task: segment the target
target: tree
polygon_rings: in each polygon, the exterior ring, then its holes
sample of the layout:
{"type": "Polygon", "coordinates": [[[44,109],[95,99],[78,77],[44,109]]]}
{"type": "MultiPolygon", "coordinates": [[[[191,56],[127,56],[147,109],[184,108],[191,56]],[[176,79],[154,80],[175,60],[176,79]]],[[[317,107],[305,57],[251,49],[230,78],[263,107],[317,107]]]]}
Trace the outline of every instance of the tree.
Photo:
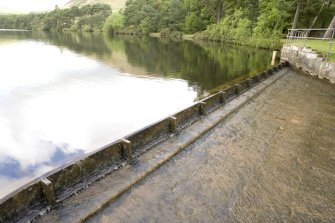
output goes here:
{"type": "Polygon", "coordinates": [[[224,0],[217,0],[216,3],[216,7],[215,5],[216,11],[216,20],[217,22],[221,20],[223,12],[223,6],[224,0]]]}
{"type": "Polygon", "coordinates": [[[301,0],[296,0],[296,9],[294,18],[292,26],[292,29],[296,29],[298,21],[301,8],[302,3],[301,0]]]}
{"type": "Polygon", "coordinates": [[[325,5],[328,1],[324,0],[323,0],[320,8],[313,21],[310,26],[310,29],[312,29],[316,21],[320,15],[322,11],[323,10],[325,5]]]}
{"type": "Polygon", "coordinates": [[[334,38],[335,26],[335,16],[334,16],[328,28],[323,37],[324,38],[334,38]]]}
{"type": "Polygon", "coordinates": [[[322,0],[322,4],[311,24],[308,31],[307,30],[306,37],[308,37],[310,33],[310,32],[314,25],[321,13],[327,1],[326,0],[322,0]]]}
{"type": "Polygon", "coordinates": [[[193,12],[193,13],[188,14],[185,19],[185,26],[184,30],[189,33],[193,33],[204,29],[204,24],[200,17],[198,16],[193,12]]]}
{"type": "Polygon", "coordinates": [[[112,13],[106,20],[104,24],[103,31],[109,33],[113,33],[118,31],[124,27],[124,17],[121,13],[115,12],[117,13],[112,13]]]}

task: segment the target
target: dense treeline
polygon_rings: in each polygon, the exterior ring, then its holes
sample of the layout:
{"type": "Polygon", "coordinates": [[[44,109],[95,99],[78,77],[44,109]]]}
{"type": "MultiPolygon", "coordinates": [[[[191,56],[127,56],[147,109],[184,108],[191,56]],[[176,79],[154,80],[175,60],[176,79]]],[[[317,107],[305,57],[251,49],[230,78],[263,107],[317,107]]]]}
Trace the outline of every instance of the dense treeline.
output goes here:
{"type": "Polygon", "coordinates": [[[61,9],[56,6],[54,10],[50,12],[40,13],[32,13],[24,15],[0,15],[0,28],[11,29],[17,29],[40,30],[48,31],[55,30],[53,31],[74,30],[80,30],[87,31],[102,30],[104,24],[106,19],[111,13],[111,7],[106,4],[95,4],[93,5],[86,5],[82,7],[73,7],[66,9],[61,9]]]}
{"type": "Polygon", "coordinates": [[[291,26],[298,2],[300,6],[300,14],[298,26],[307,28],[312,24],[314,19],[318,16],[315,27],[326,27],[329,23],[334,15],[335,9],[334,0],[246,0],[242,1],[230,0],[127,0],[124,12],[124,26],[136,26],[140,32],[156,32],[166,28],[175,31],[180,31],[188,33],[192,33],[204,30],[208,25],[217,23],[228,17],[235,19],[244,19],[251,28],[262,25],[272,28],[281,28],[282,26],[287,28],[291,26]],[[275,26],[280,24],[280,27],[275,26]]]}
{"type": "Polygon", "coordinates": [[[128,0],[124,12],[124,27],[121,32],[141,33],[156,32],[160,32],[164,35],[168,34],[177,35],[181,32],[186,33],[195,33],[199,31],[198,38],[239,43],[240,44],[254,45],[266,47],[275,47],[281,42],[279,42],[285,29],[291,28],[293,19],[298,9],[297,27],[307,28],[316,27],[327,27],[334,15],[335,9],[334,0],[246,0],[242,1],[230,0],[128,0]]]}
{"type": "Polygon", "coordinates": [[[61,10],[57,7],[51,12],[39,14],[17,15],[0,15],[0,28],[13,28],[47,30],[82,30],[86,31],[103,30],[110,33],[137,34],[145,34],[153,32],[159,32],[163,35],[180,37],[182,33],[196,33],[196,38],[230,42],[246,45],[251,45],[271,48],[278,47],[284,30],[293,27],[307,28],[318,27],[327,27],[334,15],[335,9],[334,0],[246,0],[242,1],[230,0],[128,0],[123,11],[112,13],[110,6],[102,4],[87,5],[80,8],[76,7],[61,10]]]}

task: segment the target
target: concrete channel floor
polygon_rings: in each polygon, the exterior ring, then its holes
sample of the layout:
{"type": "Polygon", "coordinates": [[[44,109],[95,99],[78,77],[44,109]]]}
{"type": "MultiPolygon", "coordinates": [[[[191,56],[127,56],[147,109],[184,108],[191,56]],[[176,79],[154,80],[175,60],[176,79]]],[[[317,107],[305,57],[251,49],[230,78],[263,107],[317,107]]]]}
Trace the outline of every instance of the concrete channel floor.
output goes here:
{"type": "MultiPolygon", "coordinates": [[[[187,135],[196,135],[203,130],[200,126],[210,126],[211,120],[226,112],[220,108],[200,122],[199,126],[194,125],[177,137],[177,141],[188,145],[172,154],[166,155],[172,149],[173,137],[167,142],[139,157],[131,164],[127,165],[80,194],[63,203],[60,207],[37,219],[38,222],[207,222],[335,222],[335,86],[312,77],[289,70],[286,71],[264,84],[256,87],[261,88],[257,95],[253,90],[232,101],[244,101],[238,110],[234,110],[203,135],[195,140],[186,143],[187,135]],[[148,171],[147,166],[162,159],[169,160],[160,163],[148,171]],[[127,188],[123,185],[121,179],[131,182],[127,188]],[[140,178],[132,178],[136,173],[142,174],[140,178]],[[119,191],[115,196],[111,197],[112,192],[119,191]]],[[[230,109],[228,104],[225,109],[230,109]]]]}

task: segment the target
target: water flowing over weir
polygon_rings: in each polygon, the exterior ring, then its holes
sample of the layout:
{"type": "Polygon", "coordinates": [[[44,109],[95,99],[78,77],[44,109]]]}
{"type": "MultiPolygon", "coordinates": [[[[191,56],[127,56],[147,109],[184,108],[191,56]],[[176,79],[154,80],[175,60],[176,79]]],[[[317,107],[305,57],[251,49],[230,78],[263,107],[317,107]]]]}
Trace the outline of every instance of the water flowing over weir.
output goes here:
{"type": "MultiPolygon", "coordinates": [[[[86,222],[244,222],[335,222],[335,139],[334,135],[335,123],[335,86],[293,71],[289,69],[284,75],[239,109],[165,164],[123,194],[100,211],[89,217],[86,222]]],[[[42,219],[54,221],[68,219],[66,215],[71,213],[77,216],[75,208],[68,212],[64,209],[72,206],[66,203],[63,207],[42,219]]],[[[209,125],[216,115],[226,114],[222,109],[214,112],[186,131],[193,135],[203,125],[209,125]]],[[[84,195],[90,197],[86,201],[98,197],[88,192],[84,195]]],[[[243,97],[230,101],[226,106],[231,106],[243,97]]],[[[146,157],[146,160],[160,153],[156,151],[146,157]]],[[[128,175],[133,171],[127,170],[128,175]]]]}
{"type": "MultiPolygon", "coordinates": [[[[56,207],[56,209],[40,219],[41,222],[50,221],[75,222],[86,219],[94,213],[120,196],[131,187],[150,173],[154,173],[156,169],[182,150],[193,144],[197,145],[197,139],[201,142],[204,134],[210,134],[211,129],[221,123],[227,117],[248,101],[267,87],[270,83],[275,81],[290,71],[285,69],[273,76],[271,75],[282,68],[285,63],[279,65],[268,71],[260,74],[251,79],[247,80],[203,100],[193,106],[142,130],[130,135],[83,158],[59,169],[45,176],[41,180],[28,185],[10,196],[6,200],[2,200],[1,215],[3,221],[16,217],[25,216],[25,219],[34,218],[50,207],[56,207]],[[270,78],[246,92],[245,91],[256,84],[261,80],[270,76],[270,78]],[[124,167],[126,160],[133,160],[124,167]],[[151,158],[149,158],[154,152],[159,152],[151,158]],[[88,187],[88,190],[80,191],[88,187]],[[176,135],[171,138],[171,134],[176,135]],[[143,152],[149,150],[140,156],[143,152]],[[120,168],[118,171],[113,171],[120,168]]],[[[262,148],[274,140],[272,135],[269,142],[255,141],[262,148]]],[[[225,173],[231,171],[229,166],[221,170],[225,173]]],[[[210,191],[199,188],[199,193],[203,190],[204,196],[210,191]]],[[[280,114],[279,121],[287,118],[284,114],[280,114]]],[[[237,191],[231,191],[231,196],[238,196],[237,191]]],[[[293,119],[293,123],[299,122],[299,116],[293,119]]],[[[284,127],[276,126],[275,132],[284,127]]],[[[216,136],[218,144],[221,139],[216,136]]],[[[203,159],[203,154],[197,158],[203,159]]],[[[186,180],[185,186],[190,185],[186,180]]],[[[253,173],[252,167],[249,172],[253,173]]],[[[257,162],[257,159],[252,162],[257,162]]]]}
{"type": "Polygon", "coordinates": [[[254,76],[238,82],[188,107],[127,136],[62,166],[29,183],[0,200],[0,222],[28,222],[34,220],[38,222],[149,222],[153,221],[192,222],[196,221],[209,222],[334,222],[335,214],[334,135],[335,92],[333,85],[300,74],[286,67],[289,63],[283,62],[266,71],[254,76]]]}
{"type": "Polygon", "coordinates": [[[0,56],[1,64],[0,87],[0,133],[1,137],[0,148],[0,198],[40,176],[72,160],[80,157],[162,118],[187,107],[204,97],[228,86],[249,78],[270,67],[271,51],[220,44],[128,36],[122,37],[116,36],[110,37],[95,33],[0,32],[0,56]]]}

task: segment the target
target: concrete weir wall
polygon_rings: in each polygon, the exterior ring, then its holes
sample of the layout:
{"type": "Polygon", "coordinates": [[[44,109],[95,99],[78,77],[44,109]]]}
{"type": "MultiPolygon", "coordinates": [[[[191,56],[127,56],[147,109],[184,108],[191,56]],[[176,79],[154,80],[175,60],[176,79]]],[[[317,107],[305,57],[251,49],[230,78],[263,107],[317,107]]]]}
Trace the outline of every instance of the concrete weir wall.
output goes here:
{"type": "Polygon", "coordinates": [[[335,83],[335,62],[328,62],[322,57],[321,57],[314,51],[310,48],[304,47],[300,47],[292,45],[284,45],[282,49],[281,55],[281,59],[284,60],[289,61],[290,64],[297,69],[301,69],[301,70],[314,76],[318,76],[320,78],[329,80],[331,83],[335,83]]]}
{"type": "Polygon", "coordinates": [[[176,132],[180,131],[205,115],[216,109],[254,86],[280,70],[289,64],[287,62],[283,62],[268,70],[208,97],[187,108],[157,122],[110,144],[56,169],[29,183],[0,200],[0,222],[13,222],[18,221],[23,218],[32,220],[58,204],[68,197],[73,195],[77,192],[86,188],[96,181],[103,178],[108,174],[117,169],[124,163],[139,155],[159,143],[166,139],[176,132]]]}

